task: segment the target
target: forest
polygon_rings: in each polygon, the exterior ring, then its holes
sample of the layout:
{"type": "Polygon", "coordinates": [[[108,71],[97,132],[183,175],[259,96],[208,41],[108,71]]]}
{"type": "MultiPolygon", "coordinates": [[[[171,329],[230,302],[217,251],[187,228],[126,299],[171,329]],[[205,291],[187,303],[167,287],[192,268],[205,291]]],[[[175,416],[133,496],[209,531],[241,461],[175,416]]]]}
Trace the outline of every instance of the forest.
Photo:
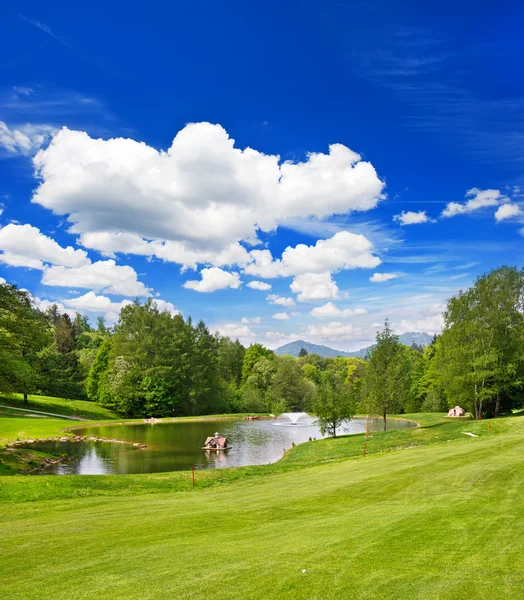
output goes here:
{"type": "Polygon", "coordinates": [[[37,310],[29,294],[7,283],[0,285],[0,394],[42,394],[70,398],[86,398],[106,406],[127,417],[158,417],[228,413],[280,413],[286,411],[308,411],[318,415],[324,430],[334,435],[339,424],[357,413],[382,416],[386,424],[386,415],[419,412],[440,412],[459,404],[478,419],[499,415],[524,405],[524,271],[504,266],[478,278],[473,286],[449,299],[444,315],[444,329],[426,348],[402,346],[387,319],[366,359],[354,358],[327,358],[302,351],[299,357],[279,356],[258,343],[246,348],[239,342],[209,331],[205,323],[160,311],[152,299],[124,306],[115,325],[108,328],[101,317],[93,328],[85,315],[60,314],[55,304],[45,311],[37,310]]]}

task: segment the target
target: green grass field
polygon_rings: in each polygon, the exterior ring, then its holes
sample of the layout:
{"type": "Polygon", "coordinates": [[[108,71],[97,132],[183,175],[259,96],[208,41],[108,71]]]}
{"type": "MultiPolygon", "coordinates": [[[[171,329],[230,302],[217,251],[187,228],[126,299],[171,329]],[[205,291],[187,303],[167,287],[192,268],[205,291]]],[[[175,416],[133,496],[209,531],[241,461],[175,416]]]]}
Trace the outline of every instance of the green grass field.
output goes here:
{"type": "Polygon", "coordinates": [[[16,408],[29,409],[53,413],[60,415],[78,417],[93,420],[107,420],[120,418],[116,413],[104,407],[93,402],[78,400],[71,400],[53,397],[39,396],[30,395],[28,398],[29,402],[25,404],[21,395],[15,395],[7,397],[0,397],[0,405],[11,406],[16,408]]]}
{"type": "MultiPolygon", "coordinates": [[[[205,598],[212,593],[227,599],[272,598],[308,599],[345,598],[431,599],[524,598],[523,552],[524,526],[524,415],[491,421],[491,433],[488,437],[488,422],[454,421],[433,415],[413,415],[423,427],[375,434],[367,443],[368,457],[362,457],[364,436],[354,436],[299,445],[275,465],[197,472],[197,485],[193,490],[188,473],[118,476],[13,476],[0,478],[0,548],[2,580],[0,598],[14,600],[52,598],[112,599],[205,598]],[[478,434],[476,438],[465,436],[463,430],[478,434]]],[[[63,427],[71,423],[39,419],[35,427],[63,427]]],[[[5,422],[18,419],[0,418],[0,432],[5,435],[5,422]]]]}

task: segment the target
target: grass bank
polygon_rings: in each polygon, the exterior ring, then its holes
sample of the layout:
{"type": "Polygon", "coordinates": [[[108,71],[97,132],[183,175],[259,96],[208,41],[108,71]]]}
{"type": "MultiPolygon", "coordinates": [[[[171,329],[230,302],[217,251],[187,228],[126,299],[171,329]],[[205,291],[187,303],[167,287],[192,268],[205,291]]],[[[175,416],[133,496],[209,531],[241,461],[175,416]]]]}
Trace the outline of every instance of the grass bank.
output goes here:
{"type": "Polygon", "coordinates": [[[320,441],[295,447],[279,464],[255,468],[266,475],[228,479],[224,471],[249,472],[241,468],[200,473],[196,490],[178,487],[180,474],[109,477],[13,477],[1,479],[17,486],[22,496],[11,495],[0,511],[2,534],[2,597],[21,600],[46,597],[95,599],[203,598],[215,593],[227,599],[330,599],[341,598],[443,600],[522,598],[524,594],[522,562],[524,469],[524,418],[516,417],[492,421],[492,435],[487,436],[487,422],[455,421],[418,416],[423,428],[378,434],[369,442],[374,448],[368,458],[356,458],[363,445],[363,436],[320,441]],[[41,495],[45,502],[19,502],[25,494],[36,499],[34,486],[52,491],[41,495]],[[225,478],[220,485],[204,486],[208,473],[225,478]],[[74,490],[74,481],[81,485],[70,498],[62,497],[64,489],[74,490]],[[463,435],[461,430],[478,434],[476,438],[463,435]],[[405,448],[394,452],[393,444],[405,448]]]}

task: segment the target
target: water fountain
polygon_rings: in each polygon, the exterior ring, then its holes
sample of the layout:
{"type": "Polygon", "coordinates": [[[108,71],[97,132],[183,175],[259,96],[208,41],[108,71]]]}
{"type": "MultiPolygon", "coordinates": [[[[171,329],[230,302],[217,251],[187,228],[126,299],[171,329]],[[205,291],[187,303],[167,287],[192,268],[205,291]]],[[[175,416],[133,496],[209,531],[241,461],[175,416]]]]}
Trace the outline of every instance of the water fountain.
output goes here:
{"type": "Polygon", "coordinates": [[[275,422],[274,425],[285,426],[311,426],[314,422],[308,413],[302,412],[287,412],[280,415],[275,422]]]}

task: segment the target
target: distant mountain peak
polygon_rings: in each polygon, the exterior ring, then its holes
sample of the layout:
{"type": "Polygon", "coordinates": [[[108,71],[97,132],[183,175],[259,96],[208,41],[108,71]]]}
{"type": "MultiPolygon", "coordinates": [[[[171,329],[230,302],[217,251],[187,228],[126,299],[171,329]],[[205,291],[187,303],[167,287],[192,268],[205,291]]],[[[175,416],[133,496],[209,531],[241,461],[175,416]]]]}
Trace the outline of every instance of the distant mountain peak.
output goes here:
{"type": "MultiPolygon", "coordinates": [[[[326,357],[359,357],[364,358],[373,346],[368,346],[357,351],[349,352],[339,350],[323,345],[316,344],[302,340],[297,340],[284,345],[274,350],[277,355],[286,355],[298,356],[301,349],[303,348],[310,354],[314,353],[326,357]]],[[[432,340],[432,336],[424,332],[407,332],[399,336],[399,341],[406,346],[410,346],[414,343],[424,347],[430,344],[432,340]]]]}

